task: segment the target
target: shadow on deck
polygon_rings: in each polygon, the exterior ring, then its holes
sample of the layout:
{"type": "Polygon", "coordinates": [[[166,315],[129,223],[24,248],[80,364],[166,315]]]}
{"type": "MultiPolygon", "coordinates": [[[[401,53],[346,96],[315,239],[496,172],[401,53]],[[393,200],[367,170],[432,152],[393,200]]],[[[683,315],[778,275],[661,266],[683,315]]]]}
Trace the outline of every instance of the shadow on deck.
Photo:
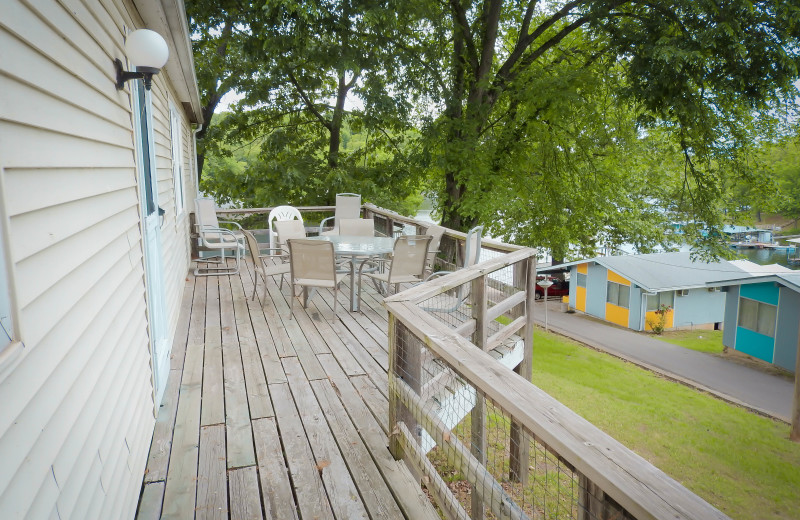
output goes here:
{"type": "Polygon", "coordinates": [[[347,290],[340,291],[337,314],[333,314],[333,292],[323,290],[312,298],[307,309],[295,302],[295,319],[289,319],[289,286],[278,287],[279,278],[268,281],[266,301],[259,301],[264,292],[260,282],[257,300],[251,300],[254,278],[248,257],[239,276],[188,277],[171,360],[171,371],[152,442],[137,518],[273,518],[278,519],[439,518],[404,464],[393,459],[388,450],[388,422],[387,379],[388,361],[387,316],[378,294],[365,284],[362,312],[350,313],[347,290]]]}

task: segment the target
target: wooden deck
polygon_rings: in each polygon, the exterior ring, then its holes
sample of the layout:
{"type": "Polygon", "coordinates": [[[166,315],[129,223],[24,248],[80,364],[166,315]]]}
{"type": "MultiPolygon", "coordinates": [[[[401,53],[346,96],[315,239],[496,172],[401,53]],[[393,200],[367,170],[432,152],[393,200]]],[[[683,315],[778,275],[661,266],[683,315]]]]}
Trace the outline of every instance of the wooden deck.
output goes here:
{"type": "Polygon", "coordinates": [[[289,287],[278,288],[277,279],[268,281],[266,300],[260,301],[264,286],[259,282],[259,298],[251,301],[254,280],[249,257],[239,276],[201,277],[188,276],[172,357],[171,372],[153,438],[137,518],[307,519],[404,518],[439,518],[403,463],[394,461],[388,450],[387,425],[388,421],[387,380],[388,361],[387,316],[374,289],[365,291],[361,313],[349,312],[349,290],[340,289],[337,315],[333,313],[333,292],[316,293],[305,310],[296,299],[294,319],[289,319],[289,287]]]}

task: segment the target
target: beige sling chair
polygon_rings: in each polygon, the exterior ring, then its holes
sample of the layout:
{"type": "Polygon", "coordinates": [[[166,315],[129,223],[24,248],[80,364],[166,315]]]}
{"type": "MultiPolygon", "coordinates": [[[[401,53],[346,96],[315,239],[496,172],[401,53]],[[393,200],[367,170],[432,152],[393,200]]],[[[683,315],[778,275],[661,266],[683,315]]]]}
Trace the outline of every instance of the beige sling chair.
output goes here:
{"type": "Polygon", "coordinates": [[[333,244],[325,241],[302,239],[289,239],[288,244],[290,255],[290,264],[291,268],[290,279],[292,294],[290,302],[290,320],[293,316],[293,306],[296,293],[295,286],[304,288],[305,298],[304,306],[307,306],[309,297],[308,288],[318,288],[333,289],[334,295],[334,315],[336,314],[338,295],[338,287],[346,273],[337,273],[337,268],[333,244]]]}
{"type": "Polygon", "coordinates": [[[290,263],[276,263],[278,264],[269,263],[261,255],[258,243],[254,235],[249,231],[243,230],[249,252],[253,261],[254,267],[256,274],[253,292],[251,299],[255,299],[257,290],[259,277],[263,279],[264,283],[264,297],[263,301],[266,301],[267,289],[266,285],[268,276],[281,276],[281,280],[280,287],[282,288],[284,276],[290,273],[290,263]]]}
{"type": "Polygon", "coordinates": [[[339,235],[346,236],[356,236],[375,237],[375,226],[374,219],[366,219],[356,218],[354,219],[341,219],[339,222],[339,235]]]}
{"type": "MultiPolygon", "coordinates": [[[[385,264],[388,268],[382,272],[367,273],[362,271],[364,263],[359,270],[358,291],[359,302],[361,297],[361,279],[363,275],[372,278],[378,284],[394,285],[396,293],[401,283],[417,283],[422,281],[425,272],[428,250],[432,237],[428,235],[418,235],[414,236],[402,235],[395,242],[391,259],[378,259],[372,261],[378,264],[385,264]]],[[[380,286],[379,291],[384,292],[380,286]]]]}
{"type": "Polygon", "coordinates": [[[335,212],[334,217],[329,217],[321,221],[319,231],[319,235],[336,235],[340,234],[339,229],[340,219],[356,219],[360,217],[361,213],[361,195],[353,193],[341,193],[336,195],[335,212]],[[333,229],[325,232],[325,228],[332,219],[333,221],[333,229]]]}

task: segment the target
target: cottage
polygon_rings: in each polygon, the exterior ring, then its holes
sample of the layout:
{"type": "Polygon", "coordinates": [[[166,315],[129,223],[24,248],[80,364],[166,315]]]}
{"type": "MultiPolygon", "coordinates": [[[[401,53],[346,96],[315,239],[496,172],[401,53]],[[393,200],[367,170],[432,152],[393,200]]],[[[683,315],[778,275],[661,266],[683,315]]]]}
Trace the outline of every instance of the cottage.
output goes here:
{"type": "Polygon", "coordinates": [[[191,201],[197,192],[191,124],[202,122],[186,17],[181,0],[90,0],[82,2],[27,2],[8,0],[0,10],[0,226],[0,434],[0,518],[131,518],[135,512],[160,398],[170,370],[170,352],[190,261],[189,242],[191,201]],[[117,59],[128,72],[133,68],[124,43],[133,31],[145,27],[164,38],[170,56],[147,90],[139,78],[117,87],[117,59]]]}
{"type": "Polygon", "coordinates": [[[569,269],[570,277],[569,307],[623,327],[639,331],[650,330],[657,321],[656,310],[667,309],[664,326],[668,329],[703,328],[719,328],[724,318],[725,295],[716,287],[707,286],[709,281],[747,277],[750,269],[756,265],[745,261],[729,262],[725,261],[709,262],[693,261],[689,251],[639,255],[605,256],[539,269],[539,272],[555,272],[569,269]]]}
{"type": "Polygon", "coordinates": [[[723,336],[723,345],[780,367],[795,373],[800,335],[798,328],[798,316],[800,316],[800,272],[784,270],[743,278],[710,283],[710,287],[726,287],[725,330],[723,336]]]}

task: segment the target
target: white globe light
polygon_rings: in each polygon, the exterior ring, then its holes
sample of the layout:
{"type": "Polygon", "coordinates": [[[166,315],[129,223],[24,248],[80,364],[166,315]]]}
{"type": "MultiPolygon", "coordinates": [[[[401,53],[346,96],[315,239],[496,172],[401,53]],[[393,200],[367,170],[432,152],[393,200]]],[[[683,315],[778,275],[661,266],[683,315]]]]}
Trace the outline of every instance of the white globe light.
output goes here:
{"type": "Polygon", "coordinates": [[[128,35],[125,44],[125,52],[132,65],[138,68],[161,69],[167,61],[169,54],[169,50],[166,42],[162,36],[155,31],[144,29],[140,29],[134,31],[128,35]]]}

